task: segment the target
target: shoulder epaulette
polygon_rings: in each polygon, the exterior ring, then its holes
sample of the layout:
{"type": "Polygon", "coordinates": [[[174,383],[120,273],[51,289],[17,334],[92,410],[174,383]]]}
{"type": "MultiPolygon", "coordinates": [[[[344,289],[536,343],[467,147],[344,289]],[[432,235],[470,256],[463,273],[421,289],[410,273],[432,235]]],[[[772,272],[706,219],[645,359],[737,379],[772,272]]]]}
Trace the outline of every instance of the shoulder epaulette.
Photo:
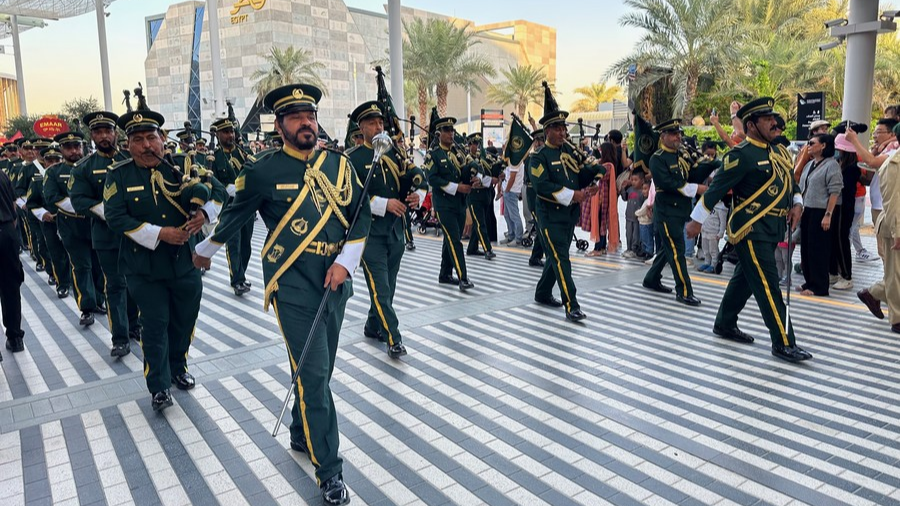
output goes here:
{"type": "Polygon", "coordinates": [[[348,156],[360,148],[360,145],[356,145],[344,151],[344,154],[348,155],[348,156]]]}
{"type": "Polygon", "coordinates": [[[108,170],[116,170],[116,169],[133,161],[133,158],[127,158],[127,159],[120,161],[112,163],[109,167],[108,170]]]}
{"type": "Polygon", "coordinates": [[[746,140],[744,140],[739,143],[735,145],[732,149],[737,150],[741,149],[751,144],[746,140]]]}
{"type": "Polygon", "coordinates": [[[351,161],[347,153],[345,152],[329,146],[327,146],[322,149],[322,151],[327,151],[338,155],[347,158],[348,161],[351,161]]]}
{"type": "Polygon", "coordinates": [[[74,166],[76,167],[80,165],[85,162],[93,156],[93,152],[92,154],[85,156],[76,162],[75,162],[74,166]]]}

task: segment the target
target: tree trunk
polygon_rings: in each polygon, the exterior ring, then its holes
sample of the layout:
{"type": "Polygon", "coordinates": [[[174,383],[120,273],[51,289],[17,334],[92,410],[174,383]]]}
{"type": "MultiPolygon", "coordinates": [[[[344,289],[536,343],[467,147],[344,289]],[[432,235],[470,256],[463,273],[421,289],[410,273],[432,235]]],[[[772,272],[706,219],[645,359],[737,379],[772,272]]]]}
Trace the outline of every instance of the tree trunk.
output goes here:
{"type": "Polygon", "coordinates": [[[440,82],[436,86],[437,104],[439,115],[443,118],[446,114],[447,102],[447,98],[449,91],[447,82],[440,82]]]}
{"type": "Polygon", "coordinates": [[[427,98],[428,100],[427,88],[424,84],[420,83],[417,85],[418,99],[418,110],[419,114],[418,123],[421,125],[427,125],[428,118],[426,117],[427,111],[427,98]]]}
{"type": "Polygon", "coordinates": [[[682,118],[689,123],[691,123],[694,117],[694,106],[693,102],[696,97],[699,80],[699,76],[693,72],[690,72],[687,77],[685,101],[682,118]]]}

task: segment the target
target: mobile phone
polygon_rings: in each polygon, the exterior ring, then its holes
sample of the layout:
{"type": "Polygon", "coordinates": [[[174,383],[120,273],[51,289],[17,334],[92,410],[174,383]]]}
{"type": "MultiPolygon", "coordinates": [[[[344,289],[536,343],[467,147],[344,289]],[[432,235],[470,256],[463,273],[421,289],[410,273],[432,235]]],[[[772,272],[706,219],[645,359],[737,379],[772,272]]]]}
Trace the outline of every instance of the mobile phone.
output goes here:
{"type": "Polygon", "coordinates": [[[713,108],[711,114],[711,115],[716,116],[717,116],[717,109],[715,108],[713,108]]]}

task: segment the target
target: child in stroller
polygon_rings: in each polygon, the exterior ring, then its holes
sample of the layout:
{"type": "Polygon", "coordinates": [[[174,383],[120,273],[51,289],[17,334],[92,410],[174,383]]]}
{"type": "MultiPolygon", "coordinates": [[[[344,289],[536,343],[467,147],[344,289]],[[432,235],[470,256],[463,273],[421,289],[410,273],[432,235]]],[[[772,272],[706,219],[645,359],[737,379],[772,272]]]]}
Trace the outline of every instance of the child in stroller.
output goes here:
{"type": "Polygon", "coordinates": [[[426,234],[429,228],[434,228],[436,236],[440,236],[441,232],[440,224],[434,212],[432,202],[432,193],[428,192],[422,204],[414,212],[412,220],[413,225],[417,226],[417,229],[420,234],[426,234]]]}

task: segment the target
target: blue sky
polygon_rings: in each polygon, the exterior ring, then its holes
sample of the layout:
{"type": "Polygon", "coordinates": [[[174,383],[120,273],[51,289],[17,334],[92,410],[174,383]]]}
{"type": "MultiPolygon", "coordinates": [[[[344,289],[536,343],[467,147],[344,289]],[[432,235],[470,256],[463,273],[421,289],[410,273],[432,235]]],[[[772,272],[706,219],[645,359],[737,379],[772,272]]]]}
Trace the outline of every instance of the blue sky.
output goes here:
{"type": "MultiPolygon", "coordinates": [[[[551,1],[521,0],[442,0],[403,0],[402,5],[472,20],[480,24],[516,19],[524,19],[557,28],[557,86],[561,93],[559,100],[563,106],[575,99],[572,89],[598,80],[612,62],[629,53],[640,35],[636,30],[619,27],[618,20],[626,10],[619,0],[561,0],[551,1]]],[[[21,34],[24,76],[29,113],[56,112],[68,98],[94,96],[102,105],[102,96],[96,16],[90,13],[80,17],[50,22],[47,28],[30,30],[21,34]]],[[[144,60],[146,53],[144,17],[165,12],[166,8],[180,0],[118,0],[111,4],[106,18],[114,109],[118,111],[122,88],[131,88],[144,79],[144,60]]],[[[382,12],[387,0],[345,0],[348,6],[382,12]]],[[[0,55],[0,72],[15,74],[10,38],[2,42],[8,48],[7,55],[0,55]]],[[[219,0],[221,5],[233,0],[219,0]]]]}

